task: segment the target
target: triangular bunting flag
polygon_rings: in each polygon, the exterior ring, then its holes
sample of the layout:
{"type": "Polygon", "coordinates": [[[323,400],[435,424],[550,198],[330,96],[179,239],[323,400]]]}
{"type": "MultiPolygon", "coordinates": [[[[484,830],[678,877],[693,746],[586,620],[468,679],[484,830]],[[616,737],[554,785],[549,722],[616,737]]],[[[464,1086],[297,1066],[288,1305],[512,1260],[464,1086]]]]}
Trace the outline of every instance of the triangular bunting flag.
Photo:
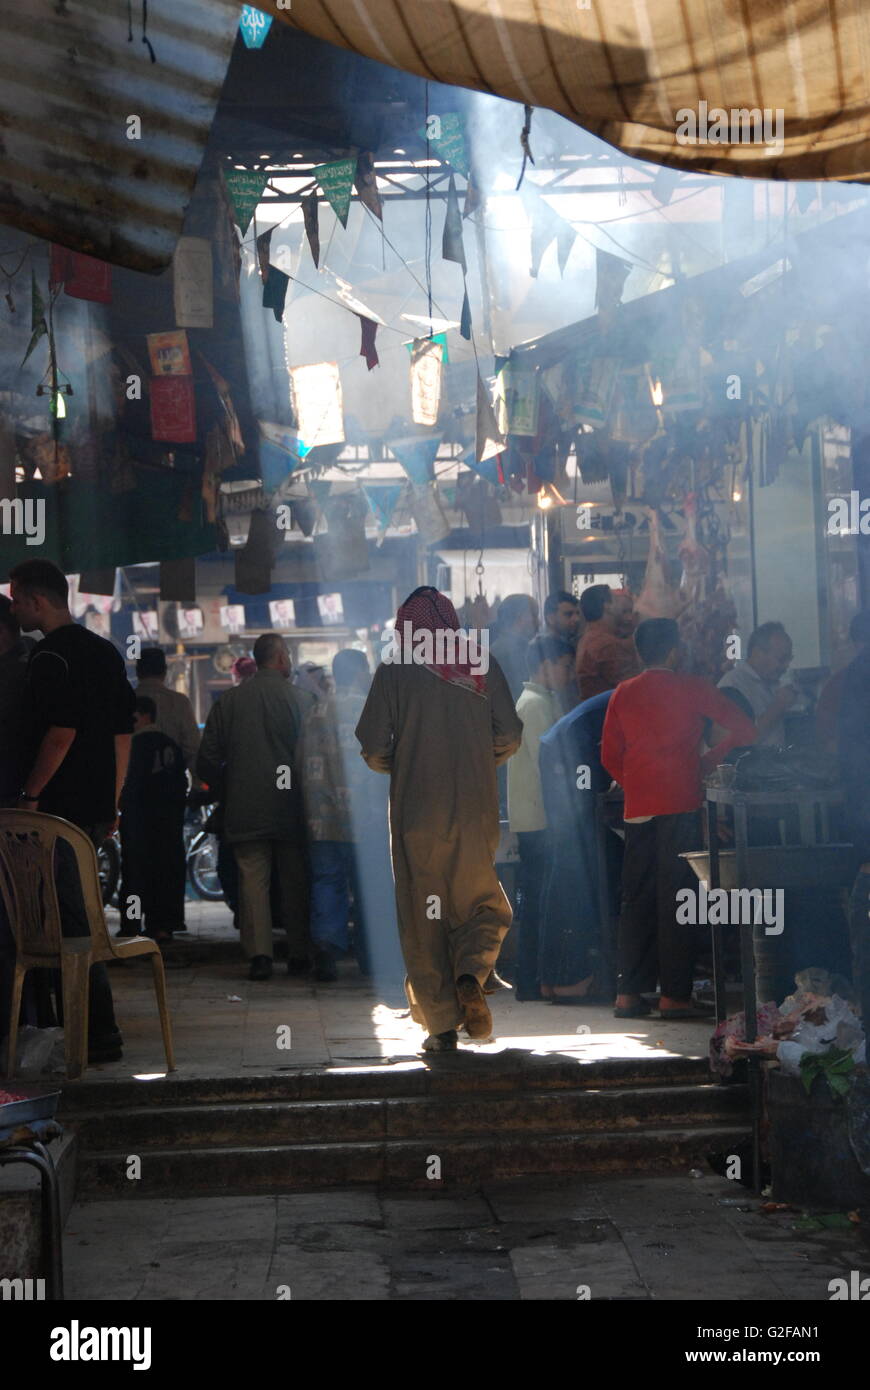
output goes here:
{"type": "Polygon", "coordinates": [[[475,457],[477,463],[483,463],[505,449],[506,443],[499,430],[492,404],[482,379],[478,374],[477,387],[477,411],[475,457]]]}
{"type": "Polygon", "coordinates": [[[532,207],[531,258],[530,275],[537,276],[544,253],[554,239],[557,241],[557,252],[560,274],[564,274],[566,264],[576,237],[576,233],[573,227],[556,213],[542,197],[537,196],[532,207]]]}
{"type": "Polygon", "coordinates": [[[270,245],[274,228],[270,228],[256,238],[256,246],[259,270],[264,286],[269,278],[270,264],[270,245]]]}
{"type": "Polygon", "coordinates": [[[451,165],[454,170],[468,177],[470,170],[465,141],[465,130],[463,118],[458,113],[448,113],[442,116],[430,114],[427,125],[419,131],[420,137],[429,142],[441,159],[451,165]]]}
{"type": "Polygon", "coordinates": [[[462,216],[463,220],[467,218],[481,206],[482,198],[479,188],[472,174],[469,176],[466,189],[466,193],[462,216]]]}
{"type": "Polygon", "coordinates": [[[323,164],[312,170],[313,175],[342,225],[346,228],[356,168],[355,161],[350,158],[323,164]]]}
{"type": "Polygon", "coordinates": [[[263,307],[272,309],[276,320],[282,323],[289,277],[282,271],[273,265],[269,269],[269,275],[263,289],[263,307]]]}
{"type": "Polygon", "coordinates": [[[410,480],[415,484],[422,485],[434,479],[434,462],[438,452],[442,435],[425,437],[413,436],[386,441],[387,445],[403,467],[410,480]]]}
{"type": "Polygon", "coordinates": [[[233,169],[224,172],[223,176],[232,204],[236,223],[244,235],[247,231],[254,213],[261,199],[269,177],[265,172],[233,169]]]}
{"type": "Polygon", "coordinates": [[[358,314],[361,326],[361,340],[360,355],[364,357],[369,371],[380,364],[375,342],[378,324],[371,319],[358,314]]]}
{"type": "Polygon", "coordinates": [[[442,255],[443,259],[458,263],[464,272],[467,268],[462,235],[462,223],[455,183],[455,176],[451,174],[449,182],[445,220],[442,239],[442,255]]]}
{"type": "Polygon", "coordinates": [[[377,186],[372,153],[362,152],[358,155],[355,178],[355,184],[360,200],[379,220],[383,221],[381,201],[377,186]]]}
{"type": "Polygon", "coordinates": [[[466,340],[470,340],[471,336],[471,326],[472,324],[470,306],[467,290],[467,288],[464,293],[461,317],[460,332],[461,336],[466,340]]]}
{"type": "Polygon", "coordinates": [[[31,289],[32,308],[31,319],[32,335],[24,358],[21,365],[24,365],[41,337],[48,332],[45,317],[44,302],[36,280],[35,273],[32,268],[31,273],[32,280],[31,289]]]}
{"type": "Polygon", "coordinates": [[[378,525],[384,529],[388,527],[403,489],[403,485],[397,484],[380,487],[364,489],[367,498],[378,525]]]}
{"type": "Polygon", "coordinates": [[[319,238],[319,209],[318,196],[316,190],[302,200],[302,206],[304,225],[315,267],[319,266],[320,243],[319,238]]]}
{"type": "Polygon", "coordinates": [[[462,456],[462,461],[486,481],[496,486],[503,482],[503,478],[498,457],[493,456],[479,463],[475,456],[476,446],[471,444],[462,456]]]}
{"type": "Polygon", "coordinates": [[[314,479],[309,481],[309,491],[314,498],[319,508],[322,509],[331,492],[332,482],[320,479],[314,479]]]}

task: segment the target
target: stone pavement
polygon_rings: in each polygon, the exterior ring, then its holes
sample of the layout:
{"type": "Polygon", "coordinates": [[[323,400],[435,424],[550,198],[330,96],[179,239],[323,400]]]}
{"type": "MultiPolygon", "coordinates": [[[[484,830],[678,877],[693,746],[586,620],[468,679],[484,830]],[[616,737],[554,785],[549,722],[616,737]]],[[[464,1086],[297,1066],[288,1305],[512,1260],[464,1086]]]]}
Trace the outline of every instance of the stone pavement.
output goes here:
{"type": "MultiPolygon", "coordinates": [[[[238,938],[225,905],[197,902],[186,905],[192,945],[185,958],[183,939],[178,937],[180,957],[166,968],[179,1076],[241,1075],[286,1068],[351,1066],[388,1059],[404,1063],[417,1057],[424,1033],[408,1018],[406,1006],[395,995],[383,997],[372,983],[362,978],[353,960],[340,962],[338,982],[326,985],[288,977],[284,965],[278,961],[271,982],[249,983],[245,961],[227,955],[238,938]],[[223,956],[212,960],[196,948],[200,941],[222,944],[223,956]],[[278,1029],[289,1025],[291,1049],[277,1049],[278,1029]]],[[[489,999],[495,1021],[495,1041],[479,1049],[488,1053],[513,1048],[591,1059],[672,1054],[697,1057],[706,1055],[710,1031],[708,1023],[664,1023],[654,1020],[616,1021],[609,1006],[553,1006],[548,1003],[516,1003],[511,991],[500,991],[489,999]]],[[[123,1062],[87,1069],[87,1079],[111,1081],[165,1070],[150,965],[141,960],[109,966],[117,1018],[126,1042],[123,1062]]],[[[116,914],[109,914],[112,931],[116,914]]]]}
{"type": "Polygon", "coordinates": [[[527,1179],[486,1185],[479,1191],[404,1195],[342,1189],[271,1197],[99,1201],[75,1205],[64,1232],[66,1296],[70,1300],[398,1300],[425,1301],[578,1300],[828,1301],[830,1280],[858,1270],[870,1275],[870,1235],[865,1227],[815,1231],[798,1230],[800,1212],[762,1214],[757,1200],[735,1184],[713,1176],[694,1177],[687,1172],[642,1178],[527,1179]]]}

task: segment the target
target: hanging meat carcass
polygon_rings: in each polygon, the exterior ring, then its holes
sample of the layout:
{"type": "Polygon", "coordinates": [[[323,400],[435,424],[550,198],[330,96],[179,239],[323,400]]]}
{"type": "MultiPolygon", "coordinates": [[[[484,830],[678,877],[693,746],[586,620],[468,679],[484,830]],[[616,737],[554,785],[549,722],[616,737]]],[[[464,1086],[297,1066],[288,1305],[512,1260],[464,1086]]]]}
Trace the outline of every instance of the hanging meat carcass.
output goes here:
{"type": "Polygon", "coordinates": [[[678,552],[683,566],[680,584],[680,592],[685,602],[691,605],[699,604],[705,596],[705,582],[710,566],[710,558],[708,552],[700,545],[697,535],[697,493],[690,493],[685,496],[683,509],[686,520],[686,534],[678,552]]]}
{"type": "Polygon", "coordinates": [[[658,510],[651,508],[649,512],[649,552],[643,586],[635,607],[636,616],[642,620],[653,618],[677,618],[683,606],[677,590],[670,579],[667,558],[662,540],[658,510]]]}

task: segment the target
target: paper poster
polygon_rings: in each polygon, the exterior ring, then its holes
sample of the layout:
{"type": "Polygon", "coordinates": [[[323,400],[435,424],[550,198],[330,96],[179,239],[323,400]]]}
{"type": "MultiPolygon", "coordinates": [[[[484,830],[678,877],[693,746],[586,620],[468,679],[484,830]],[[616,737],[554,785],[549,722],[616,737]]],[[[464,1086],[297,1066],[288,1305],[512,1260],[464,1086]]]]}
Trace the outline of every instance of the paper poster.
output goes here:
{"type": "Polygon", "coordinates": [[[317,605],[321,620],[324,625],[341,625],[344,620],[344,614],[341,593],[317,595],[317,605]]]}
{"type": "Polygon", "coordinates": [[[345,438],[342,395],[339,368],[333,361],[290,368],[292,400],[296,416],[298,435],[308,451],[316,446],[344,442],[345,438]]]}
{"type": "Polygon", "coordinates": [[[523,370],[509,362],[498,375],[498,399],[499,409],[497,417],[499,428],[502,434],[509,433],[520,436],[535,436],[538,431],[538,420],[540,392],[539,374],[532,370],[523,370]]]}
{"type": "Polygon", "coordinates": [[[111,635],[111,622],[110,615],[99,612],[90,611],[85,614],[85,626],[92,632],[106,639],[110,639],[111,635]]]}
{"type": "Polygon", "coordinates": [[[245,236],[257,206],[262,198],[269,176],[266,172],[233,169],[223,171],[224,180],[231,202],[236,223],[245,236]]]}
{"type": "Polygon", "coordinates": [[[157,610],[142,610],[133,612],[133,633],[144,641],[157,643],[159,639],[159,622],[157,610]]]}
{"type": "Polygon", "coordinates": [[[185,607],[179,606],[178,613],[178,628],[180,637],[188,639],[194,638],[204,630],[204,615],[200,607],[185,607]]]}
{"type": "Polygon", "coordinates": [[[237,634],[243,631],[246,625],[246,613],[243,605],[221,605],[219,609],[219,619],[221,627],[227,630],[232,634],[237,634]]]}
{"type": "Polygon", "coordinates": [[[346,227],[357,163],[352,159],[343,159],[318,166],[311,171],[322,191],[331,205],[343,227],[346,227]]]}
{"type": "Polygon", "coordinates": [[[150,388],[151,424],[153,440],[179,443],[194,443],[197,436],[193,379],[189,376],[185,377],[168,375],[152,378],[150,388]]]}
{"type": "MultiPolygon", "coordinates": [[[[588,424],[594,427],[602,427],[608,418],[620,367],[619,358],[597,358],[591,361],[577,363],[574,390],[573,420],[575,424],[588,424]]],[[[557,412],[562,419],[561,412],[557,406],[557,412]]]]}
{"type": "Polygon", "coordinates": [[[429,337],[414,340],[411,349],[411,376],[412,418],[414,423],[433,427],[437,422],[440,407],[442,376],[442,345],[429,337]]]}
{"type": "Polygon", "coordinates": [[[292,599],[269,601],[270,622],[275,629],[289,628],[295,624],[295,605],[292,599]]]}
{"type": "Polygon", "coordinates": [[[179,239],[173,257],[173,289],[176,324],[177,328],[213,328],[213,277],[212,250],[210,242],[204,238],[183,236],[179,239]]]}
{"type": "Polygon", "coordinates": [[[172,332],[149,334],[146,337],[152,372],[156,376],[172,375],[177,376],[192,376],[192,369],[187,334],[183,329],[172,332]]]}

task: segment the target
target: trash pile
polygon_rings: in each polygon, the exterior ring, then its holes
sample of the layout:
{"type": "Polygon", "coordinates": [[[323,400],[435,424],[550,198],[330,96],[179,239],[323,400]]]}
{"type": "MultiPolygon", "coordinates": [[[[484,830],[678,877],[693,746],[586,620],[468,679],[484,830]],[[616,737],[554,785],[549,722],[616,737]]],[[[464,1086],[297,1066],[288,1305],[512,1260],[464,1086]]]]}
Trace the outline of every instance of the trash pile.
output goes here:
{"type": "Polygon", "coordinates": [[[770,1001],[757,1009],[757,1040],[751,1044],[745,1040],[745,1018],[742,1012],[727,1019],[717,1027],[710,1044],[710,1064],[713,1072],[726,1079],[732,1076],[735,1060],[754,1055],[777,1060],[785,1074],[803,1078],[808,1090],[818,1070],[823,1069],[833,1090],[841,1095],[848,1084],[847,1077],[855,1067],[866,1062],[866,1041],[853,990],[848,981],[819,967],[811,967],[795,974],[795,991],[778,1006],[770,1001]],[[808,1061],[812,1057],[825,1058],[825,1064],[808,1061]]]}

